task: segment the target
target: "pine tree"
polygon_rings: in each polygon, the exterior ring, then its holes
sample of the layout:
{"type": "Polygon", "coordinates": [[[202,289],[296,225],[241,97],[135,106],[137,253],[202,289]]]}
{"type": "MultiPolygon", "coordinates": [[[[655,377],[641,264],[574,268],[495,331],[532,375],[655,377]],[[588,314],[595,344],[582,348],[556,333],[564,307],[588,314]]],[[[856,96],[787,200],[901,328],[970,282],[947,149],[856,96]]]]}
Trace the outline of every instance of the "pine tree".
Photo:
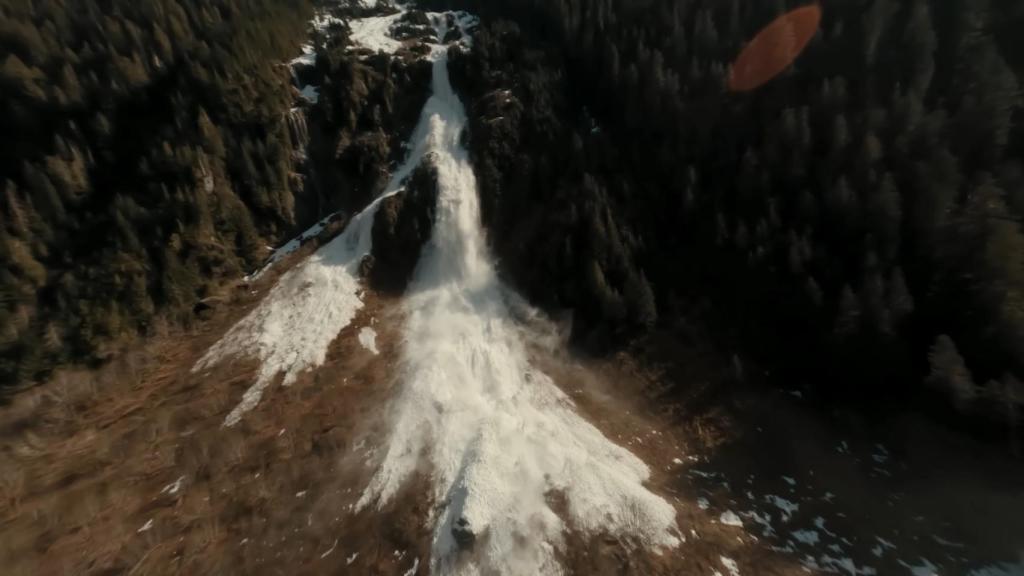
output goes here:
{"type": "Polygon", "coordinates": [[[634,272],[629,275],[625,286],[624,295],[630,315],[637,324],[647,330],[653,329],[657,320],[657,309],[654,294],[646,277],[642,272],[634,272]]]}
{"type": "Polygon", "coordinates": [[[969,371],[953,340],[947,335],[942,334],[938,337],[929,354],[930,372],[927,382],[934,388],[946,396],[957,410],[962,412],[967,410],[977,395],[976,389],[969,371]]]}
{"type": "Polygon", "coordinates": [[[860,302],[853,290],[849,286],[845,286],[841,291],[835,329],[836,334],[841,337],[849,337],[854,335],[860,330],[862,313],[860,302]]]}

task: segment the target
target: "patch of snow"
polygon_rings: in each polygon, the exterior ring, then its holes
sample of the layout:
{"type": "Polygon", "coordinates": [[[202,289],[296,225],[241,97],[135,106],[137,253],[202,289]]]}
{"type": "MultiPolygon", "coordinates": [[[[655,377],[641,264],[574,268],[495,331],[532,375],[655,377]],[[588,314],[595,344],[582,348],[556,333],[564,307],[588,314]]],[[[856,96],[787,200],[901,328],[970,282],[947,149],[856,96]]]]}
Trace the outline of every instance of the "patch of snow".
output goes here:
{"type": "Polygon", "coordinates": [[[314,16],[312,23],[316,31],[324,32],[333,25],[344,25],[344,21],[327,13],[319,13],[314,16]]]}
{"type": "Polygon", "coordinates": [[[936,535],[932,535],[933,540],[941,545],[952,548],[963,548],[966,546],[962,543],[955,542],[948,540],[936,535]]]}
{"type": "Polygon", "coordinates": [[[799,505],[795,503],[775,495],[765,495],[765,500],[777,507],[781,512],[782,520],[785,522],[789,520],[795,512],[799,509],[799,505]]]}
{"type": "Polygon", "coordinates": [[[330,555],[336,548],[338,543],[338,539],[336,539],[333,544],[332,547],[320,555],[320,559],[323,559],[330,555]]]}
{"type": "Polygon", "coordinates": [[[835,558],[823,554],[818,560],[822,569],[829,570],[835,572],[844,572],[852,576],[872,576],[878,573],[876,570],[870,566],[857,567],[856,563],[849,557],[835,558]]]}
{"type": "Polygon", "coordinates": [[[311,85],[305,85],[300,91],[300,96],[308,101],[313,104],[317,104],[319,97],[319,88],[315,86],[311,85]]]}
{"type": "MultiPolygon", "coordinates": [[[[433,93],[423,109],[431,124],[426,140],[437,167],[439,194],[432,237],[424,248],[403,304],[407,317],[400,364],[401,384],[392,407],[392,429],[382,461],[356,507],[387,504],[426,459],[432,467],[433,499],[440,504],[432,537],[431,574],[495,573],[538,574],[562,573],[557,561],[567,525],[550,507],[545,496],[554,491],[565,495],[567,520],[578,532],[634,538],[650,548],[677,547],[675,507],[643,486],[651,474],[647,464],[606,437],[577,413],[571,400],[543,373],[531,366],[522,335],[511,314],[507,291],[498,278],[482,231],[476,182],[468,154],[459,141],[466,122],[465,110],[449,83],[446,51],[439,50],[433,66],[433,93]],[[474,534],[487,534],[487,547],[478,548],[470,567],[455,563],[459,550],[451,530],[457,521],[467,523],[474,534]]],[[[438,37],[445,37],[444,19],[437,19],[438,37]]]]}
{"type": "Polygon", "coordinates": [[[675,464],[679,465],[683,464],[683,461],[678,458],[675,458],[671,461],[675,464]]]}
{"type": "Polygon", "coordinates": [[[720,561],[723,565],[729,572],[730,576],[740,576],[740,572],[737,563],[733,560],[725,556],[720,556],[720,561]]]}
{"type": "Polygon", "coordinates": [[[794,478],[786,476],[782,476],[782,478],[785,482],[791,486],[795,486],[796,485],[796,481],[794,478]]]}
{"type": "Polygon", "coordinates": [[[358,551],[357,553],[353,553],[350,557],[346,558],[346,565],[350,565],[356,560],[359,555],[358,551]]]}
{"type": "Polygon", "coordinates": [[[972,569],[966,576],[1024,576],[1024,558],[1022,558],[1019,564],[1003,563],[972,569]]]}
{"type": "Polygon", "coordinates": [[[769,537],[774,535],[774,529],[771,524],[771,517],[767,514],[762,514],[756,511],[752,511],[750,512],[744,513],[744,517],[751,519],[755,523],[762,527],[762,535],[769,537]]]}
{"type": "Polygon", "coordinates": [[[299,498],[303,498],[307,493],[306,489],[302,491],[296,492],[295,497],[299,498]]]}
{"type": "Polygon", "coordinates": [[[879,544],[881,546],[885,548],[892,549],[896,549],[896,545],[876,535],[876,540],[879,544]]]}
{"type": "Polygon", "coordinates": [[[377,335],[374,329],[369,327],[363,327],[358,334],[358,340],[363,347],[375,355],[380,354],[376,344],[376,337],[377,335]]]}
{"type": "Polygon", "coordinates": [[[743,523],[738,515],[731,511],[727,511],[722,513],[719,519],[721,523],[725,525],[730,526],[742,527],[743,523]]]}
{"type": "Polygon", "coordinates": [[[180,489],[185,479],[185,476],[180,476],[176,481],[166,486],[161,490],[160,494],[168,494],[173,495],[177,493],[180,489]]]}
{"type": "Polygon", "coordinates": [[[149,530],[153,527],[154,521],[153,519],[149,519],[144,525],[137,530],[137,533],[140,533],[145,532],[149,530]]]}
{"type": "Polygon", "coordinates": [[[901,560],[897,561],[900,565],[909,570],[912,576],[939,576],[936,566],[923,557],[918,559],[922,562],[918,565],[912,565],[901,560]]]}
{"type": "Polygon", "coordinates": [[[812,530],[800,530],[792,532],[792,537],[802,544],[813,546],[819,542],[819,536],[817,532],[812,530]]]}
{"type": "Polygon", "coordinates": [[[700,509],[703,510],[707,510],[709,507],[709,501],[705,498],[700,496],[697,500],[697,504],[700,509]]]}
{"type": "Polygon", "coordinates": [[[289,64],[293,66],[298,65],[308,66],[312,66],[316,64],[316,56],[315,52],[306,52],[304,47],[304,53],[301,55],[291,60],[289,64]]]}
{"type": "Polygon", "coordinates": [[[836,537],[838,535],[825,528],[825,519],[819,516],[813,520],[814,526],[819,530],[832,537],[836,537]]]}
{"type": "Polygon", "coordinates": [[[402,16],[403,12],[390,15],[351,19],[348,23],[351,31],[350,40],[356,45],[370,50],[374,52],[382,52],[390,54],[396,53],[402,46],[402,42],[395,39],[389,33],[392,25],[402,16]]]}

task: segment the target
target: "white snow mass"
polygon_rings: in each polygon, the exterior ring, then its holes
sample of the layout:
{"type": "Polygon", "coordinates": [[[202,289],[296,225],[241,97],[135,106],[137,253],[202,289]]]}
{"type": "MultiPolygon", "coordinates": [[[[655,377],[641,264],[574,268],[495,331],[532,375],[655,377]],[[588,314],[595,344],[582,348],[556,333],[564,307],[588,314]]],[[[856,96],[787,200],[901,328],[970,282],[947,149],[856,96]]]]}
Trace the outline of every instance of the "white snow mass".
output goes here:
{"type": "MultiPolygon", "coordinates": [[[[438,170],[439,195],[433,236],[425,247],[404,304],[407,318],[401,364],[402,384],[393,408],[394,425],[383,460],[357,507],[387,503],[425,458],[432,466],[433,500],[438,508],[432,546],[431,572],[437,574],[561,574],[556,555],[568,527],[588,535],[602,533],[635,538],[651,547],[675,547],[678,543],[674,507],[642,486],[651,472],[639,458],[612,442],[576,413],[570,399],[545,375],[532,367],[487,251],[481,227],[476,181],[466,152],[458,142],[466,121],[465,110],[449,83],[446,51],[435,53],[432,94],[424,110],[430,117],[429,145],[438,170]],[[460,561],[452,529],[456,522],[467,525],[479,544],[473,557],[460,561]],[[568,518],[559,518],[547,503],[550,492],[564,493],[568,518]]],[[[439,37],[444,37],[444,20],[434,15],[439,37]]]]}

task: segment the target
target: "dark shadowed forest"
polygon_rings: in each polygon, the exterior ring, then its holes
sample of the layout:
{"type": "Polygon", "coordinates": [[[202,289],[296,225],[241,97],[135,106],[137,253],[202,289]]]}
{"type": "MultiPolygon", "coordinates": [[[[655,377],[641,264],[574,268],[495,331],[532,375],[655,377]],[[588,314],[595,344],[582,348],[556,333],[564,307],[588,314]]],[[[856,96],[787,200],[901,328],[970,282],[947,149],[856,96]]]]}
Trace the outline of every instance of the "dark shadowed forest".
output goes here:
{"type": "Polygon", "coordinates": [[[464,90],[473,95],[473,144],[487,224],[510,277],[534,299],[553,308],[574,307],[578,342],[601,351],[652,325],[704,310],[724,334],[786,385],[807,385],[828,396],[872,404],[923,405],[954,418],[1015,426],[1024,396],[1020,381],[1024,373],[1024,118],[1020,105],[1024,50],[1017,31],[1024,22],[1024,6],[1011,1],[824,1],[821,29],[790,71],[754,92],[736,94],[725,91],[730,62],[757,31],[799,2],[517,0],[471,3],[486,18],[475,49],[455,65],[464,90]]]}
{"type": "Polygon", "coordinates": [[[298,52],[312,8],[305,0],[217,0],[212,2],[13,0],[0,6],[0,123],[5,136],[0,144],[0,262],[0,383],[30,381],[48,372],[56,364],[104,357],[106,348],[124,338],[152,332],[159,320],[187,321],[193,305],[222,277],[239,275],[261,261],[264,238],[278,236],[292,224],[292,148],[285,116],[291,103],[289,70],[280,64],[298,52]]]}

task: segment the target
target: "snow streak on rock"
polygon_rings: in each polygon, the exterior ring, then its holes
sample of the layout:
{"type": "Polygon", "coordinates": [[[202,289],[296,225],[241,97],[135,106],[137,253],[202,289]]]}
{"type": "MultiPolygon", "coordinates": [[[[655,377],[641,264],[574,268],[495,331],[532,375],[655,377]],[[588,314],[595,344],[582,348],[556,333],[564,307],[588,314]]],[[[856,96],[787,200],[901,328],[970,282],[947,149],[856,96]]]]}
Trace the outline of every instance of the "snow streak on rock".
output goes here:
{"type": "MultiPolygon", "coordinates": [[[[433,93],[424,110],[430,117],[429,148],[437,166],[439,194],[433,236],[425,247],[404,304],[407,315],[401,370],[403,382],[395,402],[392,432],[383,461],[360,500],[359,509],[374,503],[385,504],[417,469],[422,457],[431,464],[436,515],[430,568],[434,574],[561,574],[556,556],[568,528],[590,535],[606,533],[653,547],[677,546],[674,507],[642,486],[650,474],[647,466],[630,452],[607,439],[574,411],[573,403],[546,376],[532,367],[489,256],[482,233],[476,181],[459,135],[466,125],[465,110],[449,83],[446,52],[440,51],[433,67],[433,93]],[[558,517],[547,498],[555,492],[565,495],[567,518],[558,517]],[[460,548],[473,547],[473,554],[457,554],[460,548]]],[[[439,38],[445,37],[445,19],[433,15],[439,38]]]]}

